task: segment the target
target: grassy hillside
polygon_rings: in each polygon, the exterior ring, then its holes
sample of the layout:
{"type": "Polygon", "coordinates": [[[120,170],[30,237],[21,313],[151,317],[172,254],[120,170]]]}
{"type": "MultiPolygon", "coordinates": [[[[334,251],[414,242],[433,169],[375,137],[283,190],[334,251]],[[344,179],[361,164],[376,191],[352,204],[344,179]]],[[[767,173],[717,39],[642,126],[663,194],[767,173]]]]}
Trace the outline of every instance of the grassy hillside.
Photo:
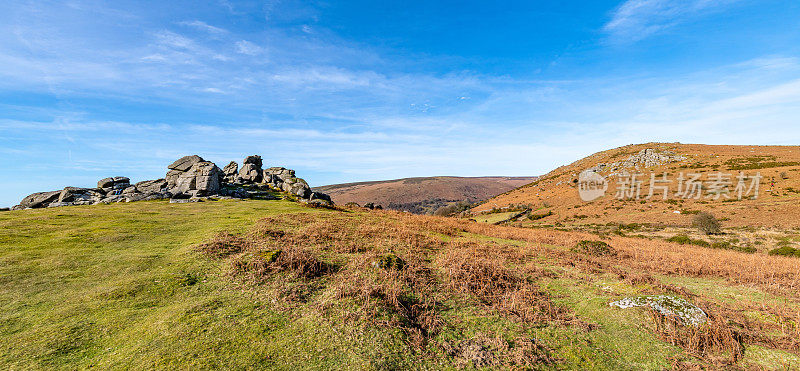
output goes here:
{"type": "Polygon", "coordinates": [[[708,211],[725,220],[725,225],[731,227],[755,227],[800,228],[800,146],[744,146],[667,143],[648,143],[617,148],[597,153],[575,162],[555,169],[535,182],[492,198],[474,208],[473,213],[480,214],[491,210],[522,205],[542,213],[551,212],[551,216],[523,223],[537,225],[579,225],[615,223],[637,223],[688,226],[694,213],[708,211]],[[618,172],[609,167],[599,173],[612,182],[605,196],[591,202],[582,202],[577,188],[579,172],[599,165],[623,161],[645,149],[673,152],[686,159],[661,165],[623,169],[628,171],[641,173],[641,198],[621,200],[616,198],[618,172]],[[705,188],[700,199],[676,197],[679,174],[698,173],[704,182],[718,172],[731,175],[729,190],[734,191],[737,180],[735,176],[742,172],[748,175],[762,174],[758,199],[730,197],[708,198],[705,188]],[[661,190],[656,190],[652,198],[646,198],[650,189],[650,173],[660,174],[668,173],[670,197],[663,201],[661,190]]]}
{"type": "Polygon", "coordinates": [[[351,183],[315,187],[316,190],[330,195],[335,203],[342,205],[353,202],[363,205],[367,203],[372,203],[388,208],[421,214],[430,213],[443,206],[459,201],[475,202],[481,201],[531,182],[535,180],[535,177],[450,177],[443,176],[439,177],[408,178],[382,181],[351,183]]]}
{"type": "Polygon", "coordinates": [[[461,220],[407,215],[402,213],[312,209],[284,201],[222,201],[190,204],[146,202],[0,213],[0,367],[7,369],[40,368],[352,368],[356,369],[393,368],[529,367],[543,369],[659,369],[700,365],[782,368],[799,368],[800,272],[797,258],[758,255],[617,236],[604,238],[613,250],[597,255],[591,251],[573,251],[577,241],[599,237],[575,232],[493,226],[461,220]],[[666,294],[685,298],[703,307],[713,321],[699,329],[676,326],[653,312],[609,307],[609,301],[644,294],[666,294]]]}

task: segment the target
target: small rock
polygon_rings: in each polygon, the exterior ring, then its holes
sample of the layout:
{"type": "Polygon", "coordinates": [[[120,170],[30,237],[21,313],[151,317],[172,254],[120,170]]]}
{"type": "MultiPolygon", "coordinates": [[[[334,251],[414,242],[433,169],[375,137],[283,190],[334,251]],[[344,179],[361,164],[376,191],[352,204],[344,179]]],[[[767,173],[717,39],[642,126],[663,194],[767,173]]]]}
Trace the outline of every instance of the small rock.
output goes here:
{"type": "Polygon", "coordinates": [[[614,306],[624,309],[648,306],[665,316],[677,316],[684,325],[689,325],[698,326],[704,324],[708,319],[707,314],[700,308],[680,297],[664,295],[656,295],[652,296],[628,297],[608,304],[614,306]]]}

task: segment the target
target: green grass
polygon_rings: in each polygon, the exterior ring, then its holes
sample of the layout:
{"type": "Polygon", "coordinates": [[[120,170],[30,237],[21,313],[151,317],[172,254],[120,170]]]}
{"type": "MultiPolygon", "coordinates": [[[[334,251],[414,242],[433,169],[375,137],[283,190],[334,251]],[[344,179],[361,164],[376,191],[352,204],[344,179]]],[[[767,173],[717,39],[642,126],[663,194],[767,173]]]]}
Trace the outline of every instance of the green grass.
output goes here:
{"type": "Polygon", "coordinates": [[[338,329],[319,316],[309,315],[298,321],[270,309],[270,305],[238,289],[222,276],[218,264],[198,257],[190,247],[223,230],[234,231],[246,228],[259,218],[270,214],[301,211],[320,212],[282,201],[225,202],[182,204],[151,202],[24,211],[0,214],[0,365],[3,369],[41,368],[190,368],[245,367],[277,365],[284,367],[313,364],[329,367],[345,364],[369,366],[379,349],[401,349],[397,335],[359,331],[345,336],[349,329],[338,329]],[[355,350],[350,352],[337,352],[338,348],[355,350]]]}
{"type": "MultiPolygon", "coordinates": [[[[446,325],[431,338],[428,346],[420,350],[410,346],[401,329],[343,320],[343,315],[354,309],[351,302],[341,298],[328,312],[308,303],[280,303],[262,287],[237,280],[223,262],[205,257],[192,247],[220,232],[245,232],[260,218],[288,213],[313,213],[325,218],[338,211],[308,208],[289,201],[224,201],[182,204],[159,201],[21,211],[0,214],[0,369],[10,369],[246,369],[454,369],[461,364],[450,354],[443,354],[435,344],[458,342],[480,336],[505,339],[509,344],[517,339],[537,339],[551,349],[559,369],[668,369],[672,358],[690,359],[681,349],[663,342],[651,329],[652,323],[644,311],[612,308],[607,303],[631,295],[639,295],[656,289],[648,285],[634,286],[610,273],[590,273],[546,255],[529,257],[519,265],[532,264],[555,274],[555,278],[531,276],[553,298],[553,302],[570,310],[580,321],[594,325],[590,331],[580,326],[519,322],[459,296],[444,300],[438,312],[446,325]]],[[[711,280],[664,278],[725,302],[734,294],[770,303],[781,300],[750,288],[734,288],[711,280]]],[[[445,241],[463,238],[521,251],[529,242],[465,233],[435,236],[445,241]]],[[[771,366],[794,355],[756,347],[747,364],[771,366]]],[[[355,223],[379,222],[381,214],[347,213],[355,223]]],[[[554,250],[569,254],[569,246],[548,246],[554,250]]]]}
{"type": "Polygon", "coordinates": [[[681,235],[676,235],[667,239],[667,241],[672,242],[678,243],[684,245],[694,245],[704,247],[711,247],[710,243],[704,240],[696,239],[692,239],[686,235],[679,234],[681,235]]]}
{"type": "Polygon", "coordinates": [[[512,212],[506,212],[492,213],[480,215],[473,217],[476,221],[483,223],[491,223],[489,224],[500,222],[505,220],[519,213],[517,210],[512,212]]]}
{"type": "Polygon", "coordinates": [[[782,246],[769,251],[769,255],[774,255],[794,257],[799,257],[800,259],[800,249],[798,249],[788,246],[782,246]]]}

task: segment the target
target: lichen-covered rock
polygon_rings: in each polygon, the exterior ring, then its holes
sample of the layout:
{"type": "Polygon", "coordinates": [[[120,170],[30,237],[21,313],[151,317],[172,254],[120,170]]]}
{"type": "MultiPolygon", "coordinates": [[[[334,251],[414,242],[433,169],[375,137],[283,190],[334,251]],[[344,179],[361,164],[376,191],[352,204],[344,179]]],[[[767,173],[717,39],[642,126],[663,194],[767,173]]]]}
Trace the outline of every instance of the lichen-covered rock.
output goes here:
{"type": "Polygon", "coordinates": [[[707,322],[708,318],[706,313],[700,308],[680,297],[665,295],[629,297],[608,304],[610,305],[624,309],[636,307],[649,307],[665,316],[672,316],[676,317],[685,325],[699,326],[707,322]]]}
{"type": "Polygon", "coordinates": [[[204,161],[202,157],[195,155],[191,155],[189,156],[185,156],[177,160],[168,166],[168,169],[184,172],[188,170],[195,164],[199,162],[203,162],[204,161]]]}
{"type": "Polygon", "coordinates": [[[139,182],[135,184],[135,189],[139,192],[146,194],[150,194],[165,193],[168,188],[168,182],[164,179],[159,179],[155,180],[148,180],[139,182]]]}
{"type": "Polygon", "coordinates": [[[243,160],[243,164],[253,164],[260,168],[262,167],[262,160],[261,156],[257,155],[250,155],[252,156],[248,156],[243,160]]]}
{"type": "Polygon", "coordinates": [[[240,179],[244,182],[249,183],[260,183],[263,178],[262,169],[258,165],[251,163],[245,163],[241,169],[239,173],[238,179],[240,179]]]}
{"type": "Polygon", "coordinates": [[[224,174],[224,181],[227,183],[235,183],[238,177],[238,165],[235,161],[231,161],[228,165],[225,166],[222,170],[224,174]]]}
{"type": "Polygon", "coordinates": [[[97,183],[97,187],[100,188],[110,188],[113,186],[114,182],[113,177],[110,177],[99,180],[97,183]]]}
{"type": "Polygon", "coordinates": [[[282,167],[272,167],[264,170],[264,176],[265,182],[270,183],[274,186],[280,188],[284,180],[295,177],[295,171],[293,170],[282,167]]]}
{"type": "Polygon", "coordinates": [[[196,163],[188,170],[180,174],[175,183],[175,186],[169,189],[169,192],[173,194],[186,194],[192,196],[204,196],[216,194],[220,191],[222,172],[214,163],[204,161],[196,163]]]}
{"type": "Polygon", "coordinates": [[[18,209],[37,208],[41,208],[46,207],[51,203],[57,201],[62,191],[51,191],[49,192],[38,192],[27,196],[21,200],[18,209]]]}
{"type": "Polygon", "coordinates": [[[183,171],[173,170],[168,170],[165,176],[165,179],[167,183],[167,188],[169,189],[174,188],[177,184],[178,178],[184,173],[183,171]]]}
{"type": "Polygon", "coordinates": [[[105,197],[105,195],[101,189],[96,189],[72,187],[66,187],[61,191],[57,202],[73,205],[89,205],[94,204],[105,197]]]}
{"type": "Polygon", "coordinates": [[[126,188],[130,183],[129,178],[125,177],[110,177],[99,180],[97,184],[97,188],[106,190],[111,189],[119,189],[126,188]]]}
{"type": "Polygon", "coordinates": [[[281,187],[284,191],[293,195],[301,199],[308,199],[312,193],[311,189],[303,179],[294,177],[292,178],[285,179],[281,187]]]}

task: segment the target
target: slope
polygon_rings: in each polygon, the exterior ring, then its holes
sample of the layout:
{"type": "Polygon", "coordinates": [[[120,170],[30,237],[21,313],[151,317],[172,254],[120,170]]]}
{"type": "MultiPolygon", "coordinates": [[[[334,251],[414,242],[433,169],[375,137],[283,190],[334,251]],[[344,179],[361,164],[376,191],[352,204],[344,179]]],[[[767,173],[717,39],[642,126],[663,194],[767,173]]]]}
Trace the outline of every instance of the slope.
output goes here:
{"type": "Polygon", "coordinates": [[[621,147],[597,153],[575,162],[555,169],[535,182],[492,198],[472,209],[474,214],[531,208],[537,219],[527,224],[579,224],[644,223],[666,225],[689,225],[693,215],[701,211],[710,211],[730,227],[769,227],[792,228],[800,227],[800,146],[748,146],[665,143],[648,143],[621,147]],[[605,178],[609,186],[604,196],[590,202],[582,201],[579,192],[579,175],[586,170],[594,170],[605,178]],[[693,174],[699,174],[701,185],[686,197],[677,196],[681,173],[687,179],[693,174]],[[634,189],[625,185],[631,178],[623,176],[624,172],[641,174],[635,179],[641,182],[638,199],[633,191],[622,199],[617,197],[618,189],[634,189]],[[668,183],[654,183],[658,186],[668,185],[668,199],[663,199],[663,190],[654,187],[653,197],[649,197],[652,173],[660,181],[665,171],[668,183]],[[714,182],[719,172],[726,178],[728,193],[716,198],[714,182]],[[735,192],[740,172],[749,178],[744,179],[745,188],[741,201],[735,192]],[[754,200],[756,187],[751,187],[757,175],[761,176],[758,186],[759,196],[754,200]]]}

